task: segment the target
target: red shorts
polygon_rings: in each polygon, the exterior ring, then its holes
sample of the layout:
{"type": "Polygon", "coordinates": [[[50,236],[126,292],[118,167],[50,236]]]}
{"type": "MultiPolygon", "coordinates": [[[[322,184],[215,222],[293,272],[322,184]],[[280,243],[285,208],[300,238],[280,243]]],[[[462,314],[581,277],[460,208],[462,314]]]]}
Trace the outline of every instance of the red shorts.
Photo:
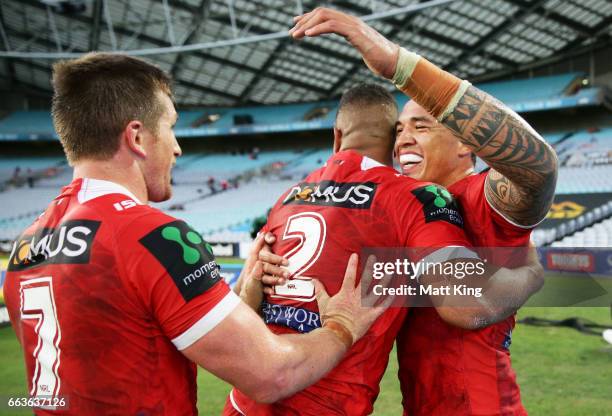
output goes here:
{"type": "Polygon", "coordinates": [[[397,347],[399,366],[399,376],[403,398],[404,414],[412,416],[436,416],[501,415],[506,416],[527,415],[520,398],[520,393],[515,374],[511,367],[509,348],[511,332],[514,327],[514,317],[480,330],[470,331],[457,328],[445,323],[433,308],[412,308],[398,336],[397,347]]]}

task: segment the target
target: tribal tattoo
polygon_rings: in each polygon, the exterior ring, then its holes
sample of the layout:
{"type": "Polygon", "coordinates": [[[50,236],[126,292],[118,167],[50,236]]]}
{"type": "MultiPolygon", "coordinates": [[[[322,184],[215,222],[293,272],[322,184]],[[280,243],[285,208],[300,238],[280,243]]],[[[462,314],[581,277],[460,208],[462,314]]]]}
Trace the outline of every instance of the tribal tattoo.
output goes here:
{"type": "Polygon", "coordinates": [[[534,225],[546,216],[552,203],[557,179],[557,157],[553,149],[521,118],[499,101],[475,87],[470,86],[461,98],[453,111],[442,123],[454,133],[459,139],[492,168],[488,175],[484,194],[493,207],[518,224],[525,226],[534,225]]]}

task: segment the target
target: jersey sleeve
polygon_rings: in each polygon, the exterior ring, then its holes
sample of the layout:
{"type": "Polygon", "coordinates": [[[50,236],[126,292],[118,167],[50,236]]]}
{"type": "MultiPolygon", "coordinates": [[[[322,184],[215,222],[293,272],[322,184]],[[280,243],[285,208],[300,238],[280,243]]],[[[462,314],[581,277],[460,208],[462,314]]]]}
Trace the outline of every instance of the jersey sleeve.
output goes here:
{"type": "Polygon", "coordinates": [[[471,245],[464,231],[464,223],[456,201],[453,197],[444,187],[433,184],[423,183],[415,186],[399,186],[396,193],[401,195],[402,203],[396,203],[389,208],[401,230],[401,236],[404,246],[415,249],[415,255],[420,258],[426,257],[431,260],[442,262],[456,258],[478,258],[477,254],[470,249],[471,245]]]}
{"type": "Polygon", "coordinates": [[[144,221],[138,221],[131,226],[127,239],[131,245],[119,249],[125,252],[119,254],[124,260],[124,266],[129,282],[136,292],[144,307],[159,325],[162,331],[179,350],[187,348],[211,330],[233,311],[240,301],[221,277],[220,268],[215,259],[211,248],[196,231],[183,221],[174,219],[159,213],[144,221]]]}
{"type": "Polygon", "coordinates": [[[504,245],[511,246],[522,246],[528,243],[532,231],[536,225],[528,227],[517,224],[503,215],[494,208],[487,199],[485,194],[484,187],[486,183],[487,172],[483,172],[476,177],[467,191],[467,198],[466,203],[470,206],[470,210],[475,210],[474,214],[479,216],[492,234],[497,236],[504,235],[504,245]]]}

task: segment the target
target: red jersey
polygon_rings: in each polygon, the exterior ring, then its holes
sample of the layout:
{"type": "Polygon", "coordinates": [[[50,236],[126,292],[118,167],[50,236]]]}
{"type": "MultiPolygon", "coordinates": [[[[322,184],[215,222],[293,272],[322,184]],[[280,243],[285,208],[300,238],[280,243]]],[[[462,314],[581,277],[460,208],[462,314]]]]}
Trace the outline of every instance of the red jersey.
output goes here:
{"type": "Polygon", "coordinates": [[[46,210],[17,240],[10,258],[4,291],[11,322],[24,351],[30,395],[37,397],[64,397],[68,407],[36,408],[36,414],[121,415],[196,415],[196,367],[180,352],[209,331],[235,308],[239,301],[222,279],[209,246],[187,224],[139,202],[128,190],[111,182],[89,179],[76,179],[62,191],[46,210]]]}
{"type": "MultiPolygon", "coordinates": [[[[520,394],[515,374],[511,367],[509,347],[515,321],[514,316],[483,329],[474,331],[465,330],[449,325],[442,320],[434,308],[412,308],[408,315],[398,337],[397,350],[399,365],[399,376],[403,398],[404,415],[442,416],[451,415],[527,415],[520,401],[520,394]]],[[[514,247],[527,246],[532,228],[525,228],[512,223],[494,210],[485,198],[484,187],[487,172],[467,177],[450,186],[449,190],[456,198],[464,215],[465,231],[475,247],[514,247]]]]}
{"type": "MultiPolygon", "coordinates": [[[[272,251],[289,259],[289,269],[295,277],[315,277],[321,281],[331,296],[339,291],[350,254],[367,247],[442,247],[453,246],[466,247],[468,243],[462,228],[460,214],[456,211],[450,194],[443,192],[449,198],[446,212],[434,205],[442,188],[398,175],[395,170],[352,151],[343,151],[332,156],[324,167],[312,173],[302,182],[285,192],[269,213],[267,228],[278,237],[272,251]]],[[[231,394],[224,414],[271,415],[346,415],[357,416],[371,413],[394,340],[405,315],[406,308],[391,308],[376,321],[365,336],[354,345],[340,364],[319,382],[292,396],[271,405],[257,404],[235,389],[231,394]]],[[[266,297],[263,306],[264,319],[272,331],[278,334],[308,332],[321,326],[317,303],[308,299],[308,292],[299,293],[301,288],[310,284],[299,279],[292,279],[285,286],[293,285],[296,292],[266,297]]],[[[457,257],[467,257],[466,253],[467,249],[457,251],[457,257]]]]}

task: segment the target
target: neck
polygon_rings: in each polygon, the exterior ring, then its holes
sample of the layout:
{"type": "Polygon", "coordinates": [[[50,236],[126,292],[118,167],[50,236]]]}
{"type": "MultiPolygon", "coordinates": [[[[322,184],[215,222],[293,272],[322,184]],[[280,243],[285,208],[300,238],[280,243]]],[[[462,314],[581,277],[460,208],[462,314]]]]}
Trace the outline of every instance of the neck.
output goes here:
{"type": "Polygon", "coordinates": [[[393,161],[391,152],[386,151],[382,151],[374,149],[370,149],[361,153],[362,155],[374,160],[384,165],[389,166],[393,166],[393,161]]]}
{"type": "Polygon", "coordinates": [[[381,142],[384,142],[384,140],[375,136],[362,136],[350,135],[343,139],[340,151],[348,150],[352,150],[362,155],[387,166],[393,166],[392,149],[385,146],[381,146],[381,142]]]}
{"type": "Polygon", "coordinates": [[[142,204],[148,204],[148,195],[145,181],[136,163],[126,164],[119,163],[113,158],[106,161],[88,160],[80,161],[74,164],[73,179],[82,178],[87,178],[103,180],[113,182],[124,187],[132,193],[142,204]]]}
{"type": "Polygon", "coordinates": [[[441,179],[439,184],[445,187],[449,187],[461,180],[475,173],[474,166],[465,167],[459,168],[455,170],[450,173],[445,178],[441,179]]]}

